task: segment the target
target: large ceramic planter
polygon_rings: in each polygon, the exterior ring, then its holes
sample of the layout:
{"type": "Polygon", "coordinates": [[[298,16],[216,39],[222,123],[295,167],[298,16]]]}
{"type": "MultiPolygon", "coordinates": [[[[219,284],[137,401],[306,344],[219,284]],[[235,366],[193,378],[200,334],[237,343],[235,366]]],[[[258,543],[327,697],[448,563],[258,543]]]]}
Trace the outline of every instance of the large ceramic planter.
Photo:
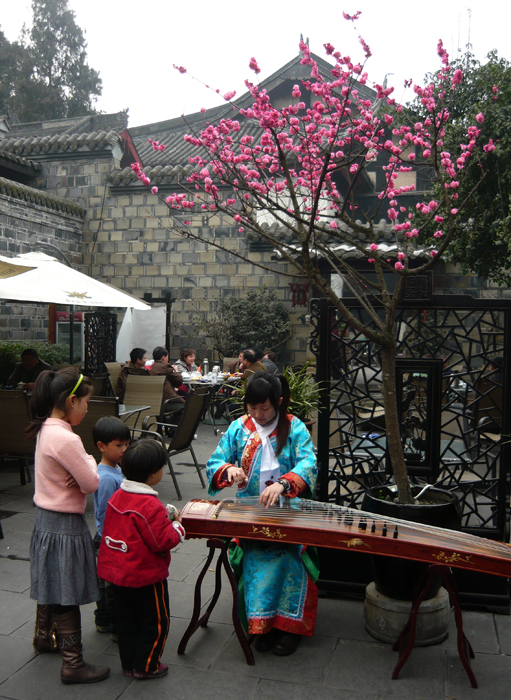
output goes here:
{"type": "MultiPolygon", "coordinates": [[[[461,523],[461,513],[458,498],[449,492],[435,488],[429,488],[426,492],[428,503],[416,505],[402,504],[384,500],[386,494],[394,494],[388,487],[374,487],[365,494],[362,506],[362,510],[383,516],[455,530],[459,530],[461,523]],[[430,500],[436,501],[430,504],[430,500]]],[[[428,567],[426,563],[377,555],[372,555],[375,585],[377,591],[385,596],[401,600],[411,600],[415,586],[419,580],[427,575],[428,567]]],[[[430,591],[429,598],[434,597],[438,591],[440,584],[430,591]]],[[[422,487],[412,487],[412,495],[416,496],[420,491],[422,487]]]]}
{"type": "MultiPolygon", "coordinates": [[[[396,640],[410,613],[412,596],[417,585],[425,582],[428,572],[428,564],[420,562],[377,555],[371,555],[374,574],[374,583],[367,586],[365,610],[367,631],[373,636],[382,641],[392,643],[396,640]]],[[[416,505],[400,504],[384,500],[386,495],[393,493],[386,487],[375,487],[366,493],[362,506],[362,510],[386,517],[456,530],[460,529],[461,513],[457,496],[439,489],[431,488],[427,491],[428,503],[416,505]]],[[[449,600],[445,590],[441,586],[441,579],[439,576],[421,606],[416,644],[421,645],[437,644],[447,638],[447,629],[449,621],[449,600]]],[[[420,487],[416,487],[411,489],[414,496],[420,491],[420,487]]]]}

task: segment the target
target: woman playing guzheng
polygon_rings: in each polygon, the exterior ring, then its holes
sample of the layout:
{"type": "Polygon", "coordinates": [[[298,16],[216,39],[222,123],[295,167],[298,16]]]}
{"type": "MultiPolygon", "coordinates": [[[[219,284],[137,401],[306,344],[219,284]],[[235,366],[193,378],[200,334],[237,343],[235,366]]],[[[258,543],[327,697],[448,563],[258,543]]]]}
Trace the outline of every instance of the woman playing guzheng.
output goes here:
{"type": "MultiPolygon", "coordinates": [[[[289,387],[286,378],[258,370],[249,380],[244,401],[245,415],[232,423],[207,464],[210,496],[214,496],[225,487],[237,485],[237,499],[259,497],[259,503],[267,507],[278,507],[281,498],[312,497],[317,475],[317,465],[313,444],[307,428],[299,419],[286,413],[289,402],[289,387]]],[[[315,584],[318,574],[315,549],[297,545],[287,545],[274,542],[243,540],[231,549],[231,562],[239,584],[240,600],[244,602],[245,611],[240,610],[240,616],[249,634],[259,635],[255,645],[258,651],[272,650],[274,654],[285,656],[294,652],[303,636],[311,636],[314,630],[317,608],[317,589],[315,584]]]]}

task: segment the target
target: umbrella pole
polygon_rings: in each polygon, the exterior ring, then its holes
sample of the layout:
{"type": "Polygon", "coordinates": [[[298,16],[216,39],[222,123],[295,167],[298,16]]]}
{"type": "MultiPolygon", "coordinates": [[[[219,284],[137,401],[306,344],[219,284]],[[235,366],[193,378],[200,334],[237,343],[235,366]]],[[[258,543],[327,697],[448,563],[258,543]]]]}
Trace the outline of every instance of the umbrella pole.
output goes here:
{"type": "Polygon", "coordinates": [[[70,364],[73,365],[74,345],[74,305],[70,305],[70,331],[69,335],[70,357],[70,364]]]}

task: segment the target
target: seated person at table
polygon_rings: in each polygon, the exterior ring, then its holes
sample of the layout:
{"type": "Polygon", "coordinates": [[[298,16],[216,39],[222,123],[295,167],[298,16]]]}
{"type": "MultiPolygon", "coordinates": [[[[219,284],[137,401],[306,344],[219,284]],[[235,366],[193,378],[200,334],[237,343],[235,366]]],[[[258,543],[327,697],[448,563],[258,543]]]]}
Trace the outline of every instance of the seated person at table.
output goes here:
{"type": "Polygon", "coordinates": [[[179,372],[189,372],[197,371],[197,367],[195,363],[196,355],[195,350],[187,347],[181,351],[180,359],[177,360],[175,364],[179,372]]]}
{"type": "Polygon", "coordinates": [[[176,365],[170,364],[168,352],[165,347],[159,346],[153,350],[153,357],[154,361],[148,373],[153,376],[165,376],[165,381],[163,391],[163,400],[165,404],[165,413],[175,413],[182,411],[184,405],[185,399],[175,391],[183,384],[183,378],[176,365]]]}
{"type": "Polygon", "coordinates": [[[149,376],[149,371],[145,368],[146,358],[146,350],[141,348],[134,348],[130,353],[130,361],[124,365],[118,379],[116,388],[120,403],[124,403],[124,395],[125,393],[128,374],[145,375],[149,376]]]}
{"type": "MultiPolygon", "coordinates": [[[[314,491],[317,474],[317,466],[313,443],[306,427],[299,419],[287,413],[290,395],[287,380],[282,375],[276,376],[265,371],[254,374],[248,383],[244,401],[246,414],[231,424],[207,464],[207,472],[210,496],[216,496],[222,488],[237,485],[237,499],[258,498],[258,503],[268,508],[278,503],[280,495],[292,499],[298,496],[310,498],[314,491]]],[[[316,549],[274,541],[254,541],[244,540],[230,552],[231,563],[239,583],[242,621],[249,634],[259,634],[255,649],[284,656],[294,652],[303,636],[311,636],[314,631],[317,608],[317,589],[315,583],[319,572],[315,561],[316,549]]]]}
{"type": "Polygon", "coordinates": [[[256,352],[252,349],[246,349],[241,353],[242,359],[240,370],[241,375],[243,379],[247,381],[255,372],[262,371],[267,371],[266,368],[257,358],[256,352]]]}
{"type": "Polygon", "coordinates": [[[263,351],[263,355],[261,359],[261,363],[264,364],[268,372],[274,374],[278,373],[278,368],[275,363],[276,357],[275,353],[269,349],[263,351]]]}
{"type": "Polygon", "coordinates": [[[6,386],[16,388],[19,383],[23,382],[23,389],[29,390],[33,388],[36,379],[44,370],[52,370],[52,366],[40,360],[36,350],[29,348],[21,352],[21,362],[17,363],[13,372],[6,382],[6,386]]]}
{"type": "Polygon", "coordinates": [[[239,359],[234,360],[228,364],[227,369],[230,375],[240,371],[241,365],[243,358],[243,354],[244,353],[240,352],[238,358],[239,359]]]}

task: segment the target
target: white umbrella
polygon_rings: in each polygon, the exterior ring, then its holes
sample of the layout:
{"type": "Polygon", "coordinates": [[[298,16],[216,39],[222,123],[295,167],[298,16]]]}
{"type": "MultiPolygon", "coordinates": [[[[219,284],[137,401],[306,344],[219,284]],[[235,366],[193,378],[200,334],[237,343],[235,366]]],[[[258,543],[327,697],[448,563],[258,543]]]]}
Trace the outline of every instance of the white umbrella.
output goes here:
{"type": "Polygon", "coordinates": [[[0,256],[0,299],[38,303],[50,303],[79,306],[96,307],[119,307],[146,310],[152,307],[141,300],[111,285],[103,283],[59,262],[54,258],[43,253],[35,252],[11,258],[0,256]]]}

